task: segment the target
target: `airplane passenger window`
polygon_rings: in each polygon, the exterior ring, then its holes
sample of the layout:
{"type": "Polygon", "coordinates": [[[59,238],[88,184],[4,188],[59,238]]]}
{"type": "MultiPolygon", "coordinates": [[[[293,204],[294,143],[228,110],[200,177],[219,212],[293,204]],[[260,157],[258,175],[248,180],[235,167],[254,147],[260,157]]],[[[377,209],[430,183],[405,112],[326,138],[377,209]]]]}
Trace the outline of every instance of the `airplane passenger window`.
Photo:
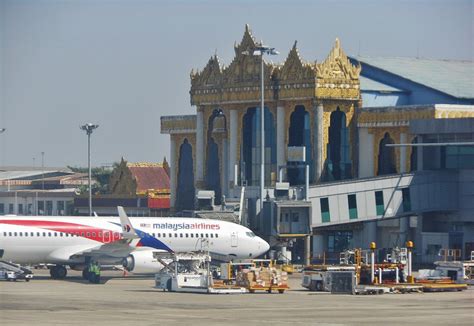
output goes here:
{"type": "Polygon", "coordinates": [[[90,232],[87,232],[87,237],[90,237],[90,232]]]}
{"type": "Polygon", "coordinates": [[[209,235],[207,234],[204,235],[206,236],[204,237],[209,238],[209,235]]]}
{"type": "Polygon", "coordinates": [[[34,232],[32,232],[31,231],[30,236],[34,236],[34,232]]]}
{"type": "Polygon", "coordinates": [[[189,236],[188,232],[187,234],[186,232],[185,237],[188,238],[189,236]]]}
{"type": "Polygon", "coordinates": [[[85,235],[85,233],[83,232],[81,234],[83,238],[85,235]]]}
{"type": "Polygon", "coordinates": [[[169,237],[172,237],[172,233],[169,233],[169,237]]]}
{"type": "Polygon", "coordinates": [[[25,232],[25,237],[29,236],[28,235],[28,232],[25,232]]]}
{"type": "Polygon", "coordinates": [[[199,238],[199,234],[197,232],[196,234],[196,238],[199,238]]]}
{"type": "Polygon", "coordinates": [[[52,233],[50,232],[48,232],[48,237],[51,237],[52,235],[52,233]]]}
{"type": "Polygon", "coordinates": [[[161,234],[159,233],[157,233],[157,237],[161,237],[161,234]]]}
{"type": "Polygon", "coordinates": [[[216,232],[215,237],[218,238],[218,234],[216,232]]]}
{"type": "Polygon", "coordinates": [[[92,237],[96,237],[96,233],[94,232],[92,232],[92,237]]]}
{"type": "Polygon", "coordinates": [[[43,232],[43,237],[46,237],[46,232],[43,232]]]}
{"type": "Polygon", "coordinates": [[[37,232],[37,236],[40,237],[40,232],[37,232]]]}
{"type": "Polygon", "coordinates": [[[180,234],[180,238],[183,238],[183,234],[181,232],[180,234]]]}
{"type": "Polygon", "coordinates": [[[163,237],[166,237],[166,233],[163,233],[163,237]]]}
{"type": "Polygon", "coordinates": [[[100,237],[102,237],[102,232],[99,232],[98,235],[100,237]]]}
{"type": "Polygon", "coordinates": [[[20,237],[24,235],[23,234],[22,232],[19,232],[19,235],[20,237]]]}
{"type": "Polygon", "coordinates": [[[64,234],[66,235],[64,236],[69,237],[69,234],[67,233],[64,234]]]}
{"type": "Polygon", "coordinates": [[[204,234],[201,233],[201,238],[204,238],[204,234]]]}
{"type": "Polygon", "coordinates": [[[57,237],[57,232],[54,232],[54,237],[57,237]]]}
{"type": "Polygon", "coordinates": [[[12,232],[9,232],[9,236],[12,236],[12,232]]]}
{"type": "Polygon", "coordinates": [[[211,232],[210,237],[213,238],[213,234],[211,232]]]}
{"type": "Polygon", "coordinates": [[[3,235],[6,236],[7,236],[7,232],[3,232],[3,235]]]}
{"type": "Polygon", "coordinates": [[[176,233],[174,235],[176,239],[178,236],[178,234],[176,233]]]}
{"type": "Polygon", "coordinates": [[[191,232],[190,237],[193,238],[194,236],[193,232],[192,234],[191,232]]]}
{"type": "Polygon", "coordinates": [[[62,232],[59,233],[61,238],[62,236],[63,238],[63,233],[62,232]]]}

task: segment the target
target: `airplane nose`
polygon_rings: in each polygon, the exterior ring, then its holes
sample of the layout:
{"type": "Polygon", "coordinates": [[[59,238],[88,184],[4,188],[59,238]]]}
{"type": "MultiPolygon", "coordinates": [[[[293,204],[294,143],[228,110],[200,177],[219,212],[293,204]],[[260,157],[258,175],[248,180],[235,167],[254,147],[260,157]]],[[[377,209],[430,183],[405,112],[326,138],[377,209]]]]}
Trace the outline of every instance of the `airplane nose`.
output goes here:
{"type": "Polygon", "coordinates": [[[260,255],[265,253],[270,249],[270,245],[264,240],[260,238],[259,241],[260,242],[259,247],[261,251],[260,255]]]}

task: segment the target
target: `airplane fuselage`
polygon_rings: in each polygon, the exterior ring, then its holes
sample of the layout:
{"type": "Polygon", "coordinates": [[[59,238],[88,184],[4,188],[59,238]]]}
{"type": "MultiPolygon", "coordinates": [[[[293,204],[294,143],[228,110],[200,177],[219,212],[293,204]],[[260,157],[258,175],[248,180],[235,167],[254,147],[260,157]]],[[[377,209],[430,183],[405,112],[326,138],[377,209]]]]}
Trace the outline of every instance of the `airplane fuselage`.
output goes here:
{"type": "Polygon", "coordinates": [[[233,223],[223,221],[192,218],[129,218],[139,237],[128,244],[133,250],[124,250],[122,227],[118,217],[32,217],[6,216],[0,218],[0,250],[4,250],[2,259],[21,264],[37,264],[41,263],[62,264],[82,264],[88,255],[98,257],[105,262],[119,262],[130,253],[148,250],[181,252],[203,250],[208,251],[221,259],[246,258],[257,257],[268,250],[268,244],[262,239],[256,236],[246,227],[233,223]]]}

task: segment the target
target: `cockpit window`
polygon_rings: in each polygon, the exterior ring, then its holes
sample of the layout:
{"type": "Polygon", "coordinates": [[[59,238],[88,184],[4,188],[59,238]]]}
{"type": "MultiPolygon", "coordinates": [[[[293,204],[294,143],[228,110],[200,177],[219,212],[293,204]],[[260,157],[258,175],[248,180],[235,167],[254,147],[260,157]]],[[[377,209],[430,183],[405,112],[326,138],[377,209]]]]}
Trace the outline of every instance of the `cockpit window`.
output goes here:
{"type": "Polygon", "coordinates": [[[256,235],[252,232],[246,232],[246,235],[250,237],[255,237],[256,235]]]}

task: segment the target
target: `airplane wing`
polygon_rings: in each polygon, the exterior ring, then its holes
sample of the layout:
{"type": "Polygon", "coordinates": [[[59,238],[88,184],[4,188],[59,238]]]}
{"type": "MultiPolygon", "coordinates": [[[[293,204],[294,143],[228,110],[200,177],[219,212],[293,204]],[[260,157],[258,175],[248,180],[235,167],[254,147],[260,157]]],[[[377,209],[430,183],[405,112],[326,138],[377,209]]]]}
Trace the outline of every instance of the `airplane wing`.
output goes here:
{"type": "Polygon", "coordinates": [[[71,246],[60,248],[52,252],[48,256],[48,260],[59,261],[67,261],[76,259],[87,256],[94,257],[99,257],[118,258],[126,256],[136,249],[127,242],[122,239],[113,243],[109,243],[100,245],[87,245],[71,246]]]}
{"type": "Polygon", "coordinates": [[[142,239],[147,236],[145,233],[140,231],[141,235],[134,229],[122,206],[118,206],[118,209],[122,231],[122,239],[109,243],[100,244],[82,245],[63,247],[56,250],[49,254],[48,258],[52,260],[63,261],[67,261],[80,258],[86,256],[93,257],[97,257],[119,258],[128,256],[133,251],[136,249],[142,239]]]}

